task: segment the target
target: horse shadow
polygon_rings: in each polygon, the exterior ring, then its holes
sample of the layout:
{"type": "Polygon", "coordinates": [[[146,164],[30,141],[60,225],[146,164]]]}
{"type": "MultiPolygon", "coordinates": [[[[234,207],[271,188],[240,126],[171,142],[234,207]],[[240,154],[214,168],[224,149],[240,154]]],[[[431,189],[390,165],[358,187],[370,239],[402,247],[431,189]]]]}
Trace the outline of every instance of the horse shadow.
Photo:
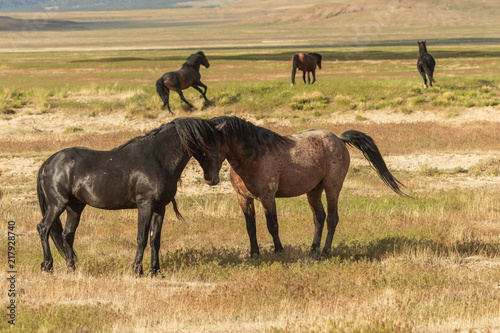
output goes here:
{"type": "Polygon", "coordinates": [[[372,262],[379,262],[392,257],[413,257],[430,255],[435,256],[452,256],[466,257],[480,254],[488,256],[494,256],[499,255],[500,250],[492,244],[473,240],[469,241],[460,241],[450,244],[428,239],[421,239],[402,236],[389,236],[366,242],[356,240],[347,242],[343,241],[333,246],[331,254],[326,257],[311,254],[308,245],[304,244],[300,245],[285,246],[283,252],[274,253],[272,247],[262,248],[259,257],[250,257],[248,248],[232,247],[216,247],[196,249],[190,248],[179,249],[161,256],[161,266],[170,269],[175,270],[207,264],[214,264],[221,268],[226,267],[246,265],[256,267],[277,263],[282,264],[289,264],[303,262],[333,261],[338,263],[363,261],[372,262]]]}

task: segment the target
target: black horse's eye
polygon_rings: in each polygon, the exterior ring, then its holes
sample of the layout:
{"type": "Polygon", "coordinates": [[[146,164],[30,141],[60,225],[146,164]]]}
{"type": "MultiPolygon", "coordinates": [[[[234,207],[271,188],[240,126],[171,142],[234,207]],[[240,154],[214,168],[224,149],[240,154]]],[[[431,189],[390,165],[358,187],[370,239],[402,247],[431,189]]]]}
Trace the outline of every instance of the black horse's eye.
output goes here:
{"type": "Polygon", "coordinates": [[[202,156],[205,157],[206,157],[206,152],[203,152],[202,156]]]}

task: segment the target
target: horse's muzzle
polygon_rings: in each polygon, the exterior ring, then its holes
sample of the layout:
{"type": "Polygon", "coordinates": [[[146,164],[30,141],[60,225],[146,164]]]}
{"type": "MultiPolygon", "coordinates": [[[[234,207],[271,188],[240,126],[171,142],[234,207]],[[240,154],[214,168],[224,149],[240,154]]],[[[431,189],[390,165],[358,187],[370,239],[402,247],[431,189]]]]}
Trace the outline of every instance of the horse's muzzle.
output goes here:
{"type": "Polygon", "coordinates": [[[211,178],[205,177],[205,181],[209,186],[213,186],[217,185],[220,181],[219,177],[217,174],[216,178],[211,178]]]}

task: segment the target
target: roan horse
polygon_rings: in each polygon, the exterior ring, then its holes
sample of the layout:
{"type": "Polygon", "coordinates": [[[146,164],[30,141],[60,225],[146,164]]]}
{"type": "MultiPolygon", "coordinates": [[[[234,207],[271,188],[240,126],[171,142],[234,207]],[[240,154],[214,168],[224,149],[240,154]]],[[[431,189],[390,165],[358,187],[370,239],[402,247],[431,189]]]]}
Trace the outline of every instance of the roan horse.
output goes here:
{"type": "Polygon", "coordinates": [[[426,45],[426,41],[419,42],[417,41],[419,49],[419,57],[417,63],[417,68],[420,74],[423,78],[425,88],[428,88],[426,74],[428,78],[430,86],[432,87],[432,83],[436,81],[433,79],[433,75],[435,64],[435,60],[427,51],[426,45]]]}
{"type": "Polygon", "coordinates": [[[199,52],[190,55],[180,70],[165,73],[162,77],[157,80],[156,85],[156,89],[164,104],[163,104],[162,108],[167,107],[170,113],[173,113],[170,108],[169,103],[169,98],[170,90],[176,91],[179,95],[182,101],[184,101],[191,109],[194,106],[188,102],[183,95],[182,90],[192,87],[201,93],[202,97],[208,102],[206,96],[207,86],[200,81],[201,76],[200,73],[200,64],[209,69],[210,65],[205,55],[202,51],[197,51],[199,52]],[[204,90],[200,90],[200,85],[204,90]]]}
{"type": "Polygon", "coordinates": [[[321,69],[321,65],[322,57],[319,53],[307,53],[309,54],[301,53],[296,53],[292,58],[292,76],[291,74],[292,85],[296,84],[295,83],[295,77],[297,68],[303,71],[303,79],[306,84],[306,71],[307,73],[307,79],[308,77],[307,83],[313,84],[316,81],[315,74],[316,67],[320,67],[318,68],[321,69]],[[313,76],[313,80],[311,83],[310,76],[311,72],[313,76]]]}
{"type": "Polygon", "coordinates": [[[338,199],[350,162],[350,156],[346,145],[351,145],[361,150],[366,158],[382,179],[392,190],[401,195],[405,195],[401,189],[402,184],[390,173],[374,141],[364,133],[354,130],[346,131],[338,137],[329,131],[313,129],[283,136],[236,117],[223,116],[212,119],[221,131],[224,143],[221,147],[221,152],[230,164],[230,180],[237,194],[237,198],[245,217],[247,230],[250,240],[250,252],[252,256],[259,254],[259,247],[257,242],[254,200],[260,201],[264,208],[268,229],[274,241],[275,253],[283,250],[279,237],[275,198],[286,197],[293,197],[306,194],[313,216],[315,229],[311,252],[314,256],[319,254],[323,226],[326,217],[328,232],[322,255],[328,255],[331,251],[332,240],[339,220],[338,209],[338,199]],[[326,192],[328,214],[327,218],[321,201],[322,191],[326,192]]]}
{"type": "Polygon", "coordinates": [[[181,173],[192,156],[198,161],[204,171],[204,179],[210,186],[219,183],[219,151],[221,137],[213,122],[195,118],[178,118],[151,131],[143,136],[137,137],[120,146],[109,151],[98,151],[81,147],[75,147],[62,150],[54,154],[44,162],[38,172],[37,187],[38,198],[43,218],[37,226],[43,249],[44,260],[41,265],[42,271],[53,271],[53,261],[48,240],[49,233],[60,253],[65,256],[68,270],[75,270],[75,255],[73,249],[75,233],[80,221],[81,214],[86,205],[108,210],[129,209],[138,209],[138,223],[137,250],[133,266],[136,275],[143,275],[142,260],[151,226],[151,272],[154,276],[160,267],[159,259],[160,236],[166,205],[172,202],[176,216],[180,217],[174,198],[181,173]],[[64,231],[59,217],[64,210],[68,213],[64,231]]]}

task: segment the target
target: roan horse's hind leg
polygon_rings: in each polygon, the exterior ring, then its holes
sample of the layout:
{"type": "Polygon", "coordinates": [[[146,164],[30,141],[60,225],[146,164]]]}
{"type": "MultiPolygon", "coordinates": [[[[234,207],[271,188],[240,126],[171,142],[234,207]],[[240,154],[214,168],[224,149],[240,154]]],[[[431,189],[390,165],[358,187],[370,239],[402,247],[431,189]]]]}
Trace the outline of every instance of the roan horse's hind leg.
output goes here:
{"type": "Polygon", "coordinates": [[[338,208],[338,200],[339,194],[341,187],[337,189],[326,189],[327,207],[328,213],[327,220],[327,225],[328,231],[324,247],[322,253],[323,256],[328,256],[331,252],[332,242],[336,227],[339,221],[338,208]]]}
{"type": "Polygon", "coordinates": [[[65,253],[66,257],[66,262],[68,271],[75,271],[74,252],[73,248],[75,233],[80,221],[82,211],[85,207],[85,204],[73,204],[66,207],[67,217],[66,223],[62,235],[65,253]]]}
{"type": "Polygon", "coordinates": [[[326,216],[321,199],[323,188],[320,183],[316,188],[311,191],[307,193],[307,198],[311,209],[313,213],[313,219],[315,227],[313,242],[310,251],[310,255],[314,256],[319,254],[320,245],[321,241],[324,224],[326,216]]]}

